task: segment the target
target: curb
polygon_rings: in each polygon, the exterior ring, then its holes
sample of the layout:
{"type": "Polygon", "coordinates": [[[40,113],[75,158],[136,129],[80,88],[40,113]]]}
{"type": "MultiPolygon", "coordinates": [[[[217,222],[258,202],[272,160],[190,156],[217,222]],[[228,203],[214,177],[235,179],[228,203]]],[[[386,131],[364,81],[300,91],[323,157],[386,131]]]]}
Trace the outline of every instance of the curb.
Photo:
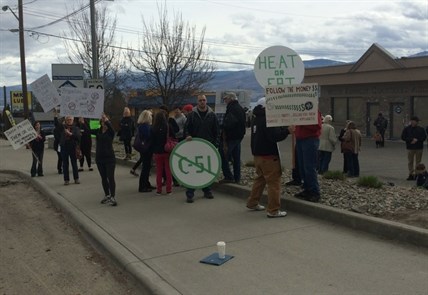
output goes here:
{"type": "MultiPolygon", "coordinates": [[[[316,203],[312,203],[294,198],[288,199],[282,198],[282,208],[291,211],[330,222],[346,227],[366,232],[376,236],[411,244],[417,246],[428,248],[428,229],[421,228],[379,218],[368,216],[316,203]]],[[[236,184],[221,184],[215,183],[212,187],[216,190],[245,200],[249,195],[251,190],[236,184]]]]}
{"type": "Polygon", "coordinates": [[[162,295],[171,295],[180,294],[174,287],[167,282],[136,256],[112,236],[81,211],[56,192],[48,187],[43,183],[36,179],[32,178],[24,172],[11,170],[0,170],[1,172],[14,174],[24,179],[32,186],[50,200],[56,208],[63,212],[67,221],[77,226],[88,241],[98,250],[104,254],[108,254],[116,264],[123,268],[123,270],[130,274],[141,289],[149,294],[162,295]]]}

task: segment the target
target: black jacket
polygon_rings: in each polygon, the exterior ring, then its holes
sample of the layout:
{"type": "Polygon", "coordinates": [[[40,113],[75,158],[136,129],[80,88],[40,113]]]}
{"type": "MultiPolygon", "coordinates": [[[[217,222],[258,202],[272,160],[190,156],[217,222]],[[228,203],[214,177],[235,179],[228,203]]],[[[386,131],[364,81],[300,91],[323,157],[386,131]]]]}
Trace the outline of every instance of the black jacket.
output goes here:
{"type": "Polygon", "coordinates": [[[131,139],[134,135],[135,126],[134,123],[133,119],[130,117],[122,117],[121,121],[120,122],[120,140],[124,141],[131,140],[131,139]]]}
{"type": "Polygon", "coordinates": [[[244,137],[246,129],[245,122],[246,124],[246,115],[244,110],[241,106],[237,100],[232,100],[227,106],[226,111],[223,122],[223,130],[224,136],[226,141],[231,140],[240,140],[244,137]]]}
{"type": "Polygon", "coordinates": [[[266,109],[259,105],[253,109],[253,115],[255,116],[251,125],[251,148],[253,156],[268,156],[279,155],[278,147],[277,146],[277,142],[284,140],[288,136],[289,132],[286,127],[266,127],[266,117],[265,110],[266,109]]]}
{"type": "Polygon", "coordinates": [[[59,143],[61,147],[61,150],[65,149],[70,152],[74,151],[76,147],[80,144],[81,135],[80,130],[77,126],[74,125],[68,126],[64,124],[59,124],[57,125],[58,129],[58,132],[60,136],[59,143]],[[65,133],[65,129],[68,129],[72,134],[73,135],[69,136],[65,133]]]}
{"type": "Polygon", "coordinates": [[[39,152],[44,150],[44,146],[45,142],[46,139],[45,134],[41,129],[40,132],[40,137],[38,137],[30,142],[31,149],[35,152],[39,152]]]}
{"type": "Polygon", "coordinates": [[[152,128],[152,140],[151,142],[153,153],[157,154],[161,154],[166,153],[164,147],[166,143],[167,139],[167,135],[168,135],[173,138],[176,138],[175,134],[175,130],[173,126],[171,125],[169,119],[167,125],[169,129],[169,135],[166,127],[162,126],[161,128],[152,128]]]}
{"type": "Polygon", "coordinates": [[[427,137],[425,131],[423,127],[417,126],[414,127],[410,125],[406,127],[405,127],[402,133],[401,138],[402,140],[406,142],[406,148],[409,150],[416,150],[423,149],[423,143],[427,137]],[[417,142],[415,144],[411,144],[411,142],[413,138],[417,138],[417,142]]]}
{"type": "Polygon", "coordinates": [[[219,132],[219,128],[218,121],[217,117],[210,107],[208,107],[208,111],[204,118],[202,118],[198,109],[194,107],[187,120],[184,130],[184,137],[190,136],[204,139],[210,142],[215,146],[218,147],[219,132]]]}
{"type": "Polygon", "coordinates": [[[107,131],[103,133],[102,130],[102,125],[96,134],[96,154],[95,159],[96,163],[104,163],[115,162],[115,155],[113,147],[113,141],[115,134],[115,132],[110,122],[106,122],[107,127],[107,131]]]}

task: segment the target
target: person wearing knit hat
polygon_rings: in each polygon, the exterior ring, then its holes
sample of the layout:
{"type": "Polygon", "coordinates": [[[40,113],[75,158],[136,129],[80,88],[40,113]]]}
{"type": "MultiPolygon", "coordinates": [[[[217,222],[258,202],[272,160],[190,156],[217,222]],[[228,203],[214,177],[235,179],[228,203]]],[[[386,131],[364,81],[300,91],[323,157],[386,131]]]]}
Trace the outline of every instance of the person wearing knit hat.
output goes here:
{"type": "Polygon", "coordinates": [[[320,142],[318,151],[319,165],[318,170],[318,174],[322,174],[329,170],[329,164],[331,160],[332,154],[334,150],[337,139],[334,127],[331,124],[333,119],[331,115],[325,115],[323,121],[322,128],[320,138],[320,142]]]}
{"type": "Polygon", "coordinates": [[[189,104],[187,104],[182,107],[182,111],[185,116],[189,116],[187,115],[192,112],[193,108],[193,105],[189,104]]]}
{"type": "Polygon", "coordinates": [[[219,146],[219,151],[222,162],[222,170],[224,178],[221,182],[232,182],[239,183],[241,179],[241,142],[244,137],[246,130],[246,114],[239,102],[235,93],[229,92],[223,96],[223,100],[226,105],[226,111],[223,117],[221,135],[220,133],[221,142],[219,146]],[[233,162],[233,174],[230,168],[230,162],[233,162]]]}

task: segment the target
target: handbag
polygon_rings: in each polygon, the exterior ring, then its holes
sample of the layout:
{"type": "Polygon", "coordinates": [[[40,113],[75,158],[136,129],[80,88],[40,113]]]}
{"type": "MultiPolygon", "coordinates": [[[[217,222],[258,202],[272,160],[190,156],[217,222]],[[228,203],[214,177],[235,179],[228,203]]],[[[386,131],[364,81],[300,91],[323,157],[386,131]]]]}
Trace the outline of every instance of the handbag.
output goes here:
{"type": "Polygon", "coordinates": [[[164,146],[164,149],[166,153],[171,153],[175,146],[177,145],[178,141],[178,140],[170,136],[169,135],[169,127],[167,124],[167,135],[166,142],[164,146]]]}
{"type": "Polygon", "coordinates": [[[353,147],[351,142],[349,141],[345,141],[341,143],[341,149],[343,153],[349,153],[353,152],[353,147]]]}
{"type": "Polygon", "coordinates": [[[137,152],[144,153],[148,151],[150,147],[150,142],[147,140],[142,140],[138,131],[134,139],[133,147],[137,152]]]}
{"type": "Polygon", "coordinates": [[[346,140],[341,143],[341,149],[342,153],[352,153],[354,152],[354,148],[352,144],[352,132],[350,131],[351,138],[349,139],[351,140],[346,140]]]}
{"type": "Polygon", "coordinates": [[[83,156],[81,149],[79,145],[76,145],[75,151],[76,159],[80,160],[81,158],[82,160],[83,156]]]}

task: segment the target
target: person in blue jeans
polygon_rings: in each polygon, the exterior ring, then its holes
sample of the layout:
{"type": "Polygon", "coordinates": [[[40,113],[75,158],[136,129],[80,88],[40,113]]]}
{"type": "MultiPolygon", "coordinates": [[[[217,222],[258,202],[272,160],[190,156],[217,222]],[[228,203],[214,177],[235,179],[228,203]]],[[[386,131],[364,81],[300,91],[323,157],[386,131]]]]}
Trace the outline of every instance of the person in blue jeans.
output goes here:
{"type": "MultiPolygon", "coordinates": [[[[218,121],[217,117],[211,108],[207,104],[207,100],[205,95],[199,95],[197,99],[197,105],[189,115],[184,129],[184,136],[186,141],[189,141],[193,138],[201,138],[211,142],[214,146],[218,147],[218,142],[219,132],[218,121]]],[[[186,203],[193,203],[194,199],[194,195],[195,189],[191,188],[186,188],[186,203]]],[[[204,197],[208,199],[213,199],[214,197],[211,191],[211,187],[209,186],[202,188],[202,190],[204,193],[204,197]]]]}
{"type": "Polygon", "coordinates": [[[310,125],[299,125],[295,127],[296,145],[298,162],[300,175],[303,181],[303,190],[294,196],[312,202],[319,202],[320,198],[320,190],[318,180],[317,166],[318,160],[318,152],[320,140],[319,139],[322,127],[321,122],[321,113],[318,111],[318,124],[310,125]]]}
{"type": "Polygon", "coordinates": [[[221,143],[219,149],[222,162],[222,168],[224,179],[220,182],[232,182],[239,183],[241,178],[241,143],[246,131],[246,114],[244,110],[238,102],[236,94],[232,92],[229,92],[222,98],[227,105],[226,112],[224,116],[221,137],[221,143]],[[233,175],[230,169],[230,160],[233,164],[233,175]]]}

